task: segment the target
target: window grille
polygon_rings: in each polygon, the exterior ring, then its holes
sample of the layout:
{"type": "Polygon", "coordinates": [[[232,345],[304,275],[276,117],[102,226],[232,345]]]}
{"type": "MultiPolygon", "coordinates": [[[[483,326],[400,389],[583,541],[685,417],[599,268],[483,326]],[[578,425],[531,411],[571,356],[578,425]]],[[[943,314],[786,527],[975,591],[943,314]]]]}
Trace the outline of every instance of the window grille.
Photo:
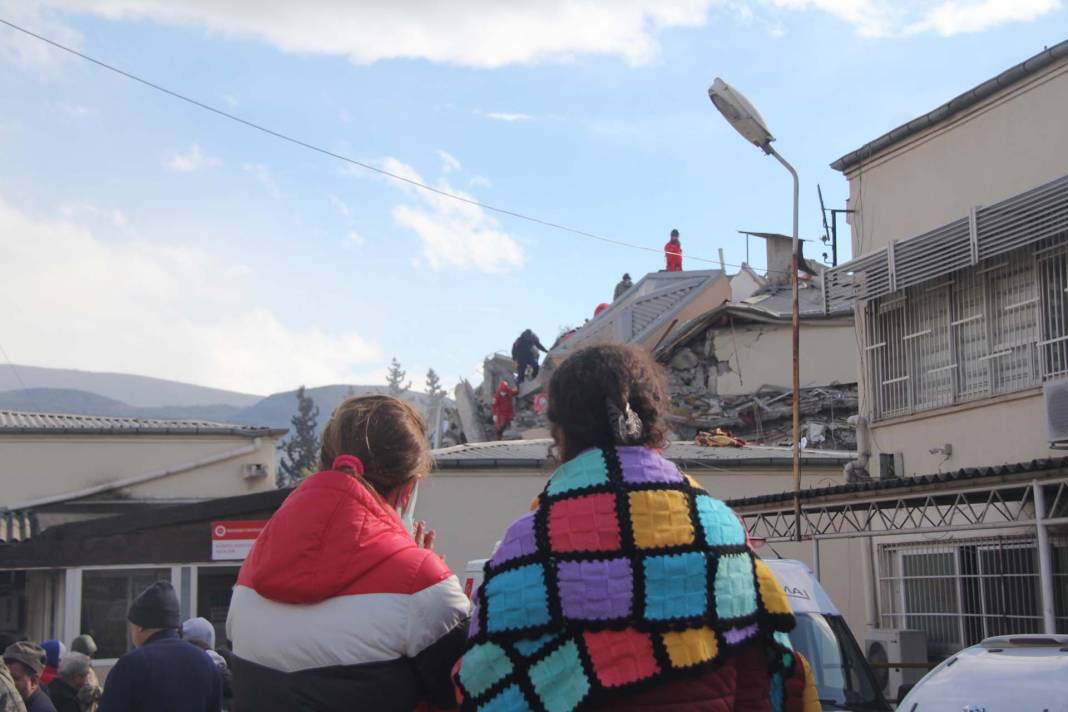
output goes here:
{"type": "Polygon", "coordinates": [[[871,379],[875,419],[883,419],[1032,388],[1046,379],[1068,376],[1068,242],[1021,249],[866,303],[864,313],[866,340],[863,355],[871,379]]]}
{"type": "MultiPolygon", "coordinates": [[[[929,652],[935,657],[945,657],[991,636],[1042,632],[1042,612],[1036,541],[1033,536],[1013,536],[931,543],[927,542],[883,545],[879,548],[879,593],[880,625],[885,628],[921,629],[927,633],[929,652]]],[[[1054,537],[1051,541],[1055,580],[1055,617],[1058,632],[1068,632],[1068,537],[1054,537]]]]}

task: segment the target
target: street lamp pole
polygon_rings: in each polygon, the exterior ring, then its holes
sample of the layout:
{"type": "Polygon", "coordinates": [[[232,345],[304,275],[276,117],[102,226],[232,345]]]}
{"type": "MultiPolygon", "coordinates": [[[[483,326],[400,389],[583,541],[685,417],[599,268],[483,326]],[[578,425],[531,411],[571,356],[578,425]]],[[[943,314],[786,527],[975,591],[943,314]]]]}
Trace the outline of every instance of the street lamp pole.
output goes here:
{"type": "Polygon", "coordinates": [[[799,344],[799,285],[798,276],[800,256],[799,225],[799,180],[796,170],[770,145],[774,138],[759,112],[743,95],[717,77],[708,92],[712,102],[730,124],[745,138],[767,154],[772,156],[788,170],[793,180],[793,222],[791,272],[792,312],[792,468],[794,491],[795,538],[799,542],[802,537],[800,494],[801,488],[800,465],[800,401],[799,344]]]}

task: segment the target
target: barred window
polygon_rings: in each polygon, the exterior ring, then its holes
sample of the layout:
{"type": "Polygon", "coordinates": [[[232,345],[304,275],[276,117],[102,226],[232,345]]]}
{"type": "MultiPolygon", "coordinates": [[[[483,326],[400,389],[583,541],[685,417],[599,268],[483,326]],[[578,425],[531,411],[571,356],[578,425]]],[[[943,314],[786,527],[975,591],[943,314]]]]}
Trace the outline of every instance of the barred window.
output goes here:
{"type": "Polygon", "coordinates": [[[864,311],[866,340],[864,356],[876,420],[1032,388],[1048,378],[1068,375],[1068,243],[1023,248],[927,283],[916,285],[867,303],[864,311]]]}

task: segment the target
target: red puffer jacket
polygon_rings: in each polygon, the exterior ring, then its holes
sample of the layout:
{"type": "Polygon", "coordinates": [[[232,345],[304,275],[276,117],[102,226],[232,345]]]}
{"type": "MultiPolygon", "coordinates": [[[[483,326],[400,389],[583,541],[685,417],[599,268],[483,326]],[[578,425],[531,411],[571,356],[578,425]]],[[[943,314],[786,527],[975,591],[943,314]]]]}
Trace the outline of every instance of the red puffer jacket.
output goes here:
{"type": "Polygon", "coordinates": [[[449,673],[462,651],[471,607],[458,582],[438,555],[417,546],[396,513],[353,476],[339,471],[321,471],[300,485],[269,521],[242,567],[232,601],[227,629],[234,649],[233,684],[237,712],[347,712],[353,708],[408,712],[427,702],[441,708],[455,705],[449,673]]]}

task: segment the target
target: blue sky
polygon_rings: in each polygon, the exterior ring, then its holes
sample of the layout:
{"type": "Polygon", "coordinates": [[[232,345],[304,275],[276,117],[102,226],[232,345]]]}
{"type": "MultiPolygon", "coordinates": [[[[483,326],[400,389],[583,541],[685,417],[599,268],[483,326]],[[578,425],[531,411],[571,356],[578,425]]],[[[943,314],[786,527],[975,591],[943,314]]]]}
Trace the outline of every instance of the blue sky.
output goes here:
{"type": "MultiPolygon", "coordinates": [[[[766,117],[781,150],[802,175],[801,236],[820,235],[816,183],[831,206],[844,207],[847,183],[827,166],[835,158],[1064,38],[1068,15],[1059,0],[753,0],[473,2],[383,2],[172,0],[0,0],[0,16],[190,96],[323,147],[491,204],[625,241],[660,248],[671,228],[679,228],[687,254],[713,258],[721,246],[732,265],[746,260],[746,244],[737,229],[790,230],[790,185],[787,173],[729,129],[707,99],[708,84],[719,75],[746,93],[766,117]]],[[[305,383],[381,382],[389,357],[397,356],[418,385],[430,366],[450,385],[529,326],[550,341],[562,326],[582,323],[626,271],[636,276],[661,268],[662,256],[608,245],[436,197],[247,129],[0,28],[0,279],[6,284],[0,343],[15,363],[138,373],[263,394],[305,383]]],[[[762,247],[753,243],[751,264],[763,268],[762,247]]]]}

